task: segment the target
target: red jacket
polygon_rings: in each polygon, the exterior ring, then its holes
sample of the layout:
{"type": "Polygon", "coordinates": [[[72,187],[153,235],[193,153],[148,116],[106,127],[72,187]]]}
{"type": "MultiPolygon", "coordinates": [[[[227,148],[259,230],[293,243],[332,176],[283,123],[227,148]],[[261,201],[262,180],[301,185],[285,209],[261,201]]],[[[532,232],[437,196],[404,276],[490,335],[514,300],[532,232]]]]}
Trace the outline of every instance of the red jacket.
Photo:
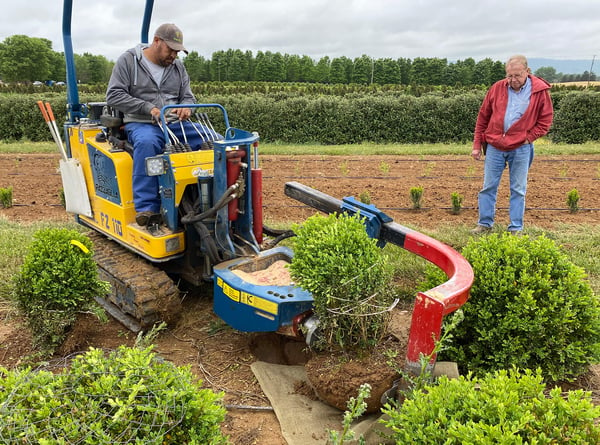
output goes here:
{"type": "Polygon", "coordinates": [[[526,140],[531,142],[547,134],[552,123],[553,115],[553,106],[549,91],[551,87],[546,81],[533,75],[528,75],[532,83],[532,88],[529,106],[521,118],[517,121],[504,134],[504,118],[508,100],[508,85],[506,80],[501,80],[492,85],[488,91],[478,114],[474,135],[473,148],[480,149],[483,143],[487,143],[500,150],[506,151],[513,150],[524,144],[526,140]]]}

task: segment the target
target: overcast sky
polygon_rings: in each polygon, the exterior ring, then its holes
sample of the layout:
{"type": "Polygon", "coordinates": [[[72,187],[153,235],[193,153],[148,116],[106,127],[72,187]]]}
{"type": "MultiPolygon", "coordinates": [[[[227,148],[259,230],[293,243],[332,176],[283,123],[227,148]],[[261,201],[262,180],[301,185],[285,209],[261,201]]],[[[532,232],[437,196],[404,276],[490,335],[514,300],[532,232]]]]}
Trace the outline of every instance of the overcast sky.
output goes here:
{"type": "MultiPolygon", "coordinates": [[[[157,26],[165,22],[173,22],[182,29],[186,48],[210,59],[214,51],[232,49],[279,52],[283,54],[307,55],[316,60],[323,56],[356,58],[364,54],[376,58],[397,58],[436,57],[456,60],[471,57],[478,61],[486,57],[504,61],[512,54],[521,53],[531,58],[572,59],[591,59],[600,55],[600,1],[596,0],[262,0],[155,0],[150,30],[150,39],[157,26]]],[[[125,50],[139,42],[145,0],[73,0],[72,38],[74,53],[102,55],[113,61],[125,50]]],[[[15,34],[50,39],[55,51],[63,51],[62,26],[62,0],[16,0],[4,5],[0,30],[0,41],[15,34]]]]}

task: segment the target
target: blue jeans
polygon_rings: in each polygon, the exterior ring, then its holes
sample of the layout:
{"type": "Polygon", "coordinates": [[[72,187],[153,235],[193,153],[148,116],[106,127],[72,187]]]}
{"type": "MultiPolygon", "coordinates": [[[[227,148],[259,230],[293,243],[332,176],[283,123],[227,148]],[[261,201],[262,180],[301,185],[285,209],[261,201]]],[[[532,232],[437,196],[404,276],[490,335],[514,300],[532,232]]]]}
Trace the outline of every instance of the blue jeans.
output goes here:
{"type": "MultiPolygon", "coordinates": [[[[133,191],[134,205],[137,212],[148,211],[159,213],[160,209],[160,204],[158,176],[146,176],[145,159],[163,153],[165,145],[164,133],[157,124],[129,122],[125,126],[126,135],[133,146],[133,191]]],[[[216,139],[215,134],[201,125],[187,121],[181,121],[184,127],[187,140],[193,150],[198,150],[204,140],[198,133],[199,130],[207,141],[216,139]],[[192,126],[196,126],[197,132],[192,126]]],[[[181,143],[185,142],[181,126],[179,122],[168,124],[170,130],[175,134],[181,143]]]]}
{"type": "Polygon", "coordinates": [[[508,165],[509,173],[510,194],[509,211],[510,223],[507,230],[522,230],[525,208],[525,197],[527,188],[528,172],[534,157],[533,144],[525,144],[514,150],[510,151],[502,151],[488,145],[484,166],[484,176],[483,187],[478,196],[479,212],[479,226],[492,227],[494,223],[498,188],[504,170],[508,165]]]}

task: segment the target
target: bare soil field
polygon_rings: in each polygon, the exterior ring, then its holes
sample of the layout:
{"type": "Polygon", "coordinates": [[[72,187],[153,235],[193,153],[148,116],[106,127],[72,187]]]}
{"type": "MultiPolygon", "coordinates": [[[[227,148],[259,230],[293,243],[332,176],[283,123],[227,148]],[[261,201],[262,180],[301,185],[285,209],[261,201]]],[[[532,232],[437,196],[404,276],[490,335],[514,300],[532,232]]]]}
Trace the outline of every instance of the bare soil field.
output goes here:
{"type": "MultiPolygon", "coordinates": [[[[448,224],[475,226],[477,219],[477,195],[482,183],[483,162],[472,161],[466,152],[465,156],[263,156],[261,160],[264,181],[263,200],[266,224],[301,222],[316,211],[285,196],[283,191],[285,182],[297,181],[340,199],[347,196],[366,198],[400,224],[424,231],[448,224]],[[423,186],[422,208],[415,211],[410,198],[410,188],[423,186]],[[459,215],[451,212],[451,193],[463,195],[463,207],[459,215]]],[[[157,337],[157,352],[178,365],[189,365],[205,386],[225,393],[224,400],[229,408],[224,430],[234,444],[285,444],[277,419],[250,368],[257,359],[257,345],[269,351],[270,358],[281,363],[294,364],[301,360],[301,354],[285,355],[287,340],[271,335],[257,335],[238,332],[224,325],[212,312],[212,301],[208,297],[192,296],[184,300],[185,309],[181,320],[157,337]]],[[[525,221],[527,226],[555,229],[561,224],[600,224],[600,156],[537,156],[530,172],[525,221]],[[576,188],[581,197],[579,212],[570,213],[566,200],[567,192],[576,188]]],[[[73,216],[66,214],[60,203],[61,180],[58,171],[59,156],[52,154],[0,154],[0,187],[13,187],[14,206],[6,209],[0,208],[0,217],[25,224],[39,220],[69,221],[73,216]]],[[[116,321],[102,323],[89,316],[82,316],[56,357],[57,361],[93,346],[109,349],[134,342],[135,336],[116,321]]],[[[29,334],[15,313],[2,305],[0,312],[0,365],[10,368],[22,364],[33,351],[29,334]]],[[[497,223],[505,228],[508,223],[508,179],[506,174],[499,193],[497,223]]],[[[598,395],[598,379],[587,376],[579,384],[598,395]]],[[[315,432],[322,439],[326,432],[315,432]]]]}
{"type": "MultiPolygon", "coordinates": [[[[474,161],[466,154],[461,156],[263,156],[260,161],[263,172],[263,204],[266,223],[287,222],[301,222],[316,211],[284,195],[284,184],[289,181],[299,182],[339,199],[347,196],[368,197],[373,204],[393,218],[397,223],[424,230],[434,228],[444,224],[477,224],[477,194],[482,184],[483,174],[483,162],[474,161]],[[417,186],[423,187],[422,209],[414,211],[410,196],[410,189],[417,186]],[[451,212],[451,194],[455,192],[463,196],[462,211],[457,216],[451,212]]],[[[529,177],[525,224],[551,229],[561,222],[589,224],[600,223],[600,195],[597,191],[600,184],[600,155],[583,155],[579,156],[536,156],[529,177]],[[576,188],[581,196],[578,213],[571,213],[567,205],[567,192],[576,188]]],[[[66,213],[60,204],[59,193],[62,187],[58,168],[59,156],[52,154],[0,154],[0,187],[13,187],[14,205],[7,209],[0,208],[0,214],[14,221],[25,222],[44,219],[69,221],[72,217],[66,213]]],[[[504,174],[498,197],[497,224],[508,225],[508,175],[504,174]]]]}

